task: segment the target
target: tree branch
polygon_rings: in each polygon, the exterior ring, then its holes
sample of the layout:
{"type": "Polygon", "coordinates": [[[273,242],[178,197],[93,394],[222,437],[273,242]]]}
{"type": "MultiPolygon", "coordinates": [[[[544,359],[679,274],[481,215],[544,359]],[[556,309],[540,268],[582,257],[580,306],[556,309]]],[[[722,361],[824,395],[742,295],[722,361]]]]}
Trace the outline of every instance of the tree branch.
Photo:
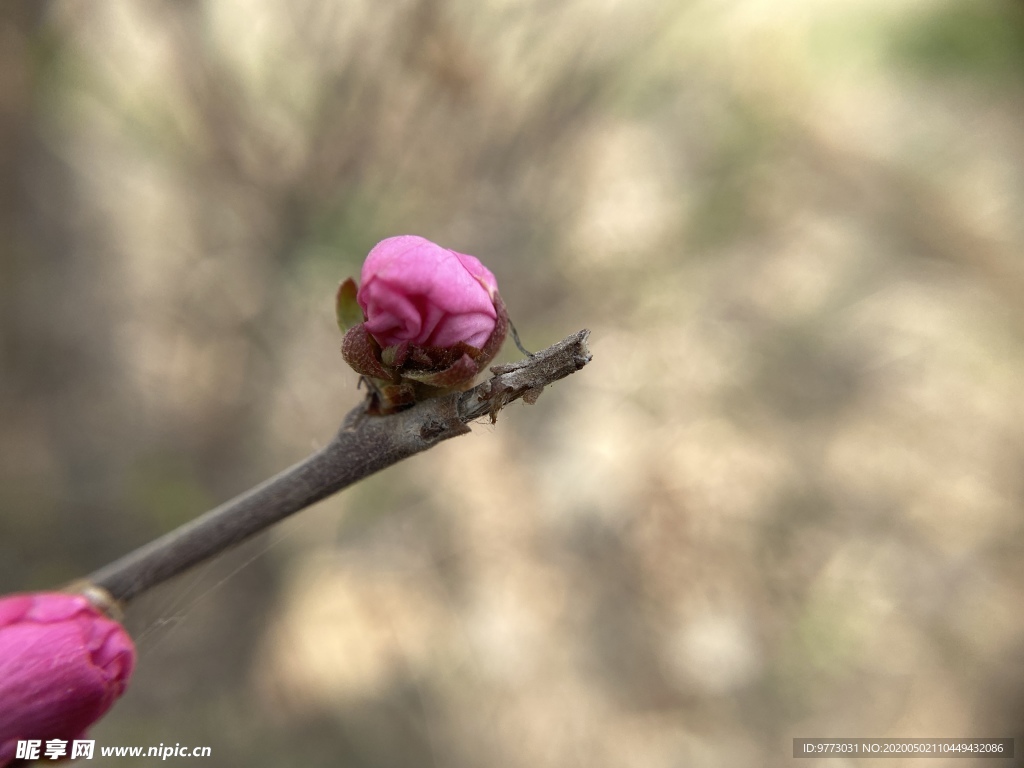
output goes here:
{"type": "Polygon", "coordinates": [[[492,367],[492,378],[467,391],[426,400],[407,410],[386,416],[370,416],[361,404],[347,415],[338,433],[327,446],[269,480],[91,574],[87,581],[106,590],[116,600],[124,603],[148,589],[245,540],[264,529],[370,475],[449,438],[470,432],[468,423],[488,414],[493,422],[501,408],[520,397],[533,404],[545,386],[578,371],[592,359],[586,342],[590,331],[583,330],[544,350],[514,364],[492,367]]]}

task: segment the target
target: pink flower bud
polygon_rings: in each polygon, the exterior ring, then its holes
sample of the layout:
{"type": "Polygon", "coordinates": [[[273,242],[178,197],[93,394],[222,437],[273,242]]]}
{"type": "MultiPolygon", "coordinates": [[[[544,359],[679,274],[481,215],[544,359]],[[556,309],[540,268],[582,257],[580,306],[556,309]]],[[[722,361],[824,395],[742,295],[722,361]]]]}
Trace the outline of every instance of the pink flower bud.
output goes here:
{"type": "Polygon", "coordinates": [[[363,265],[357,299],[364,312],[366,329],[383,348],[404,343],[422,347],[450,347],[460,342],[479,349],[483,347],[493,331],[498,320],[493,300],[498,291],[495,277],[477,258],[444,248],[418,236],[398,236],[383,240],[371,250],[363,265]]]}
{"type": "Polygon", "coordinates": [[[357,288],[351,277],[340,285],[337,297],[338,324],[345,334],[342,350],[345,360],[369,381],[371,392],[370,413],[389,413],[426,398],[469,387],[475,376],[492,360],[502,346],[508,326],[508,317],[493,274],[474,257],[447,249],[418,236],[398,236],[381,241],[368,255],[361,272],[362,285],[357,288]]]}
{"type": "Polygon", "coordinates": [[[105,616],[83,595],[56,593],[31,593],[0,598],[0,766],[6,765],[15,757],[18,740],[71,740],[83,738],[86,729],[100,718],[123,692],[134,667],[136,648],[121,625],[105,616]]]}

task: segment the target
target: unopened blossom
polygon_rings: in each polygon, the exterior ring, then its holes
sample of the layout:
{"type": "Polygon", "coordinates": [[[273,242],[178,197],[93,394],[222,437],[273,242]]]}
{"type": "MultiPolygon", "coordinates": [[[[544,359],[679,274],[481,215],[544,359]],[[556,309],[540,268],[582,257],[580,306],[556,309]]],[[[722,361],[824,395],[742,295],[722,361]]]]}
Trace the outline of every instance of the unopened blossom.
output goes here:
{"type": "Polygon", "coordinates": [[[423,347],[450,347],[460,342],[482,349],[498,321],[493,299],[497,294],[497,283],[493,274],[475,257],[447,249],[417,236],[399,236],[385,239],[370,251],[362,268],[357,300],[364,313],[367,329],[383,348],[404,342],[423,347]]]}
{"type": "Polygon", "coordinates": [[[476,257],[450,250],[418,236],[399,236],[383,240],[370,251],[364,263],[358,288],[350,278],[341,285],[338,296],[338,322],[346,332],[342,350],[344,358],[356,371],[377,382],[375,392],[377,411],[388,412],[416,400],[467,386],[500,349],[509,324],[494,276],[476,257]]]}
{"type": "Polygon", "coordinates": [[[59,593],[32,593],[0,597],[0,767],[14,760],[18,740],[65,740],[69,742],[83,737],[87,729],[101,717],[124,691],[135,664],[135,649],[131,639],[122,626],[105,615],[83,595],[59,593]]]}

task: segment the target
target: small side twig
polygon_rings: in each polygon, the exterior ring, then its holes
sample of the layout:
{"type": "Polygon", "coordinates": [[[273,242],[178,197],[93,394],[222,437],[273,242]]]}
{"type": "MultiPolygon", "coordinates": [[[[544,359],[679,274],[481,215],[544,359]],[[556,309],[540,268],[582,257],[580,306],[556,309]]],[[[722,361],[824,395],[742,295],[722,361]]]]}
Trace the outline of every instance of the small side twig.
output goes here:
{"type": "Polygon", "coordinates": [[[589,331],[583,330],[543,351],[512,364],[491,367],[494,377],[461,395],[459,405],[460,416],[466,423],[489,413],[493,424],[501,408],[521,397],[529,404],[536,402],[544,387],[577,371],[590,361],[591,356],[587,343],[589,331]]]}
{"type": "Polygon", "coordinates": [[[520,397],[529,404],[536,401],[544,387],[577,371],[592,359],[586,342],[590,331],[583,330],[528,358],[509,365],[491,367],[492,377],[470,390],[426,400],[409,409],[386,416],[370,416],[362,404],[349,413],[332,441],[308,458],[258,486],[91,574],[86,580],[108,592],[114,600],[124,603],[146,590],[239,543],[275,523],[372,474],[450,438],[470,431],[466,424],[488,414],[493,422],[499,410],[520,397]]]}

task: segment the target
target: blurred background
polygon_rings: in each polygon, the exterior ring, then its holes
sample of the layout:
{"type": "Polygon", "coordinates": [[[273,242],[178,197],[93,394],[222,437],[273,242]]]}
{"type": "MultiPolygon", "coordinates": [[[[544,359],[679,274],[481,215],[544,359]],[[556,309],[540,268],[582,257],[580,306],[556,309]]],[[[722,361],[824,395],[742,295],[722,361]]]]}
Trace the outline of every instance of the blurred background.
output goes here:
{"type": "Polygon", "coordinates": [[[127,615],[142,656],[130,693],[92,733],[99,745],[210,745],[216,766],[706,767],[790,764],[793,737],[1024,737],[1024,65],[1024,4],[1007,0],[602,0],[526,0],[6,2],[0,17],[0,592],[49,588],[87,573],[284,468],[325,443],[362,394],[340,357],[332,294],[380,238],[412,232],[480,258],[491,268],[527,348],[540,349],[585,326],[592,329],[593,364],[527,405],[383,473],[137,601],[127,615]]]}

